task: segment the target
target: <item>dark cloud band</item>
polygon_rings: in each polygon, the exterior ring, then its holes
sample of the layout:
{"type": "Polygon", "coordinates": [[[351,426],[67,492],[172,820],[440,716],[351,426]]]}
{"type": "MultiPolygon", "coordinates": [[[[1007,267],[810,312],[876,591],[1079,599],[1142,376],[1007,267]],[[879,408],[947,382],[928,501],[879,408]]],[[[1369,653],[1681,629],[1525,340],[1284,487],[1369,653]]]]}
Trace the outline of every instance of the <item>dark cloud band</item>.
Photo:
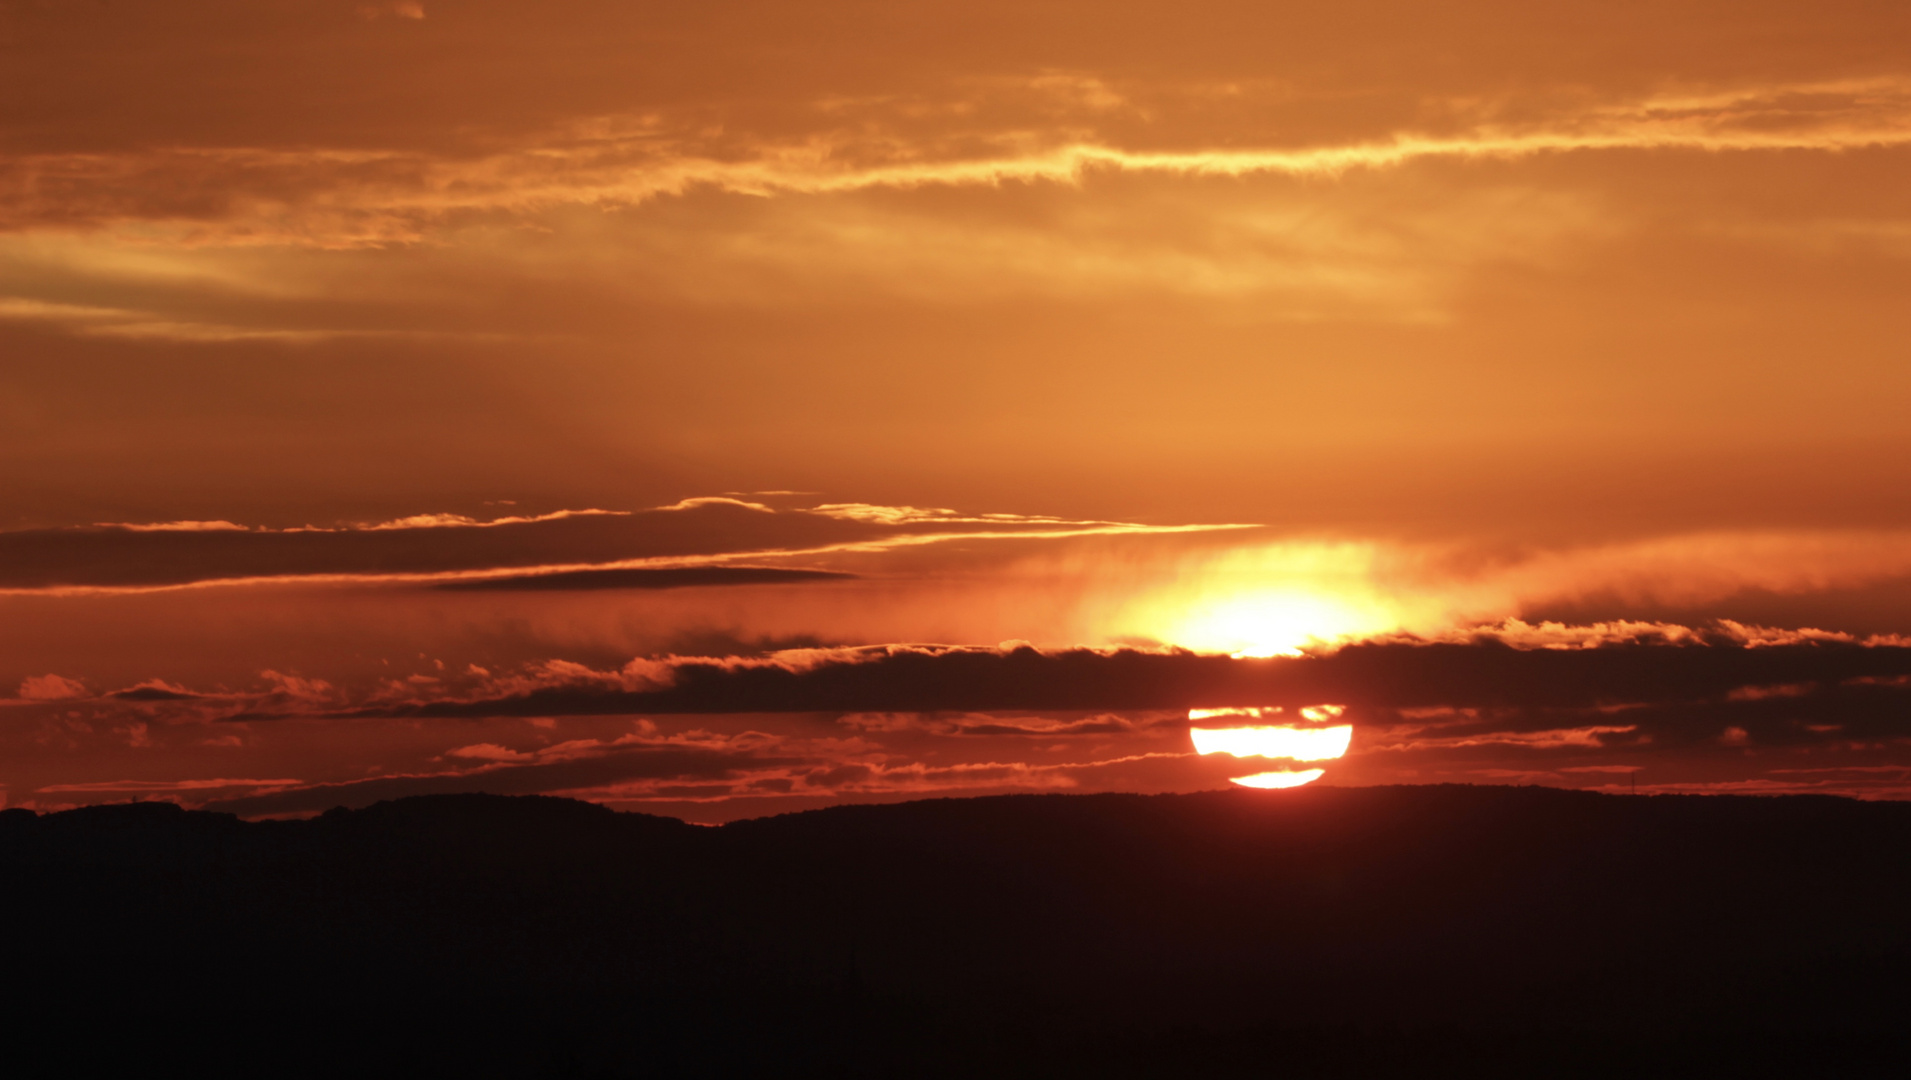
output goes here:
{"type": "MultiPolygon", "coordinates": [[[[489,698],[420,700],[374,710],[379,715],[466,716],[1035,709],[1130,709],[1337,702],[1369,708],[1592,708],[1726,701],[1735,691],[1777,685],[1834,688],[1848,696],[1900,693],[1911,672],[1911,647],[1825,644],[1748,647],[1737,645],[1623,645],[1589,649],[1518,649],[1490,641],[1464,644],[1378,644],[1350,646],[1330,655],[1250,660],[1185,652],[1008,650],[901,648],[843,653],[822,661],[677,660],[655,674],[669,684],[633,689],[578,680],[489,698]]],[[[1830,690],[1758,699],[1755,690],[1739,695],[1746,706],[1800,710],[1830,690]]]]}

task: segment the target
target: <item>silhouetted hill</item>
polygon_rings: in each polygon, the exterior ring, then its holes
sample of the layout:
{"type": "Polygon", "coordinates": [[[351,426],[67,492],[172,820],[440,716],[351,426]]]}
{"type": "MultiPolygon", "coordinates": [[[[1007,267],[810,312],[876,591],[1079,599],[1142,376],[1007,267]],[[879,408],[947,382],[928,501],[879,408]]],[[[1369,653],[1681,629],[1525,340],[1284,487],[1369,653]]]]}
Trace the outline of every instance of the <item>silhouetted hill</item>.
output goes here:
{"type": "Polygon", "coordinates": [[[47,815],[0,811],[8,1046],[53,1049],[73,1073],[193,1066],[206,1073],[454,1075],[1347,1076],[1434,1072],[1546,1076],[1700,1072],[1780,1064],[1828,1075],[1897,1075],[1904,1059],[1911,921],[1911,805],[1821,798],[1612,797],[1540,788],[1407,787],[1161,796],[1025,796],[842,807],[708,828],[561,799],[459,795],[407,799],[301,821],[252,823],[151,802],[47,815]]]}

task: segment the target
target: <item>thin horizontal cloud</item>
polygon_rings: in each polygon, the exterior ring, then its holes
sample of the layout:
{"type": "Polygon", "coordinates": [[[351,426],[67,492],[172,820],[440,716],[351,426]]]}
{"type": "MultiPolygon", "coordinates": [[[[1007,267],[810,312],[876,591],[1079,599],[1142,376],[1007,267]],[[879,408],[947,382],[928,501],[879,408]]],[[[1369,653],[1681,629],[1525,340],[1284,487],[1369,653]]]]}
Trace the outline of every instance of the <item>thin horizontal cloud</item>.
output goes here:
{"type": "Polygon", "coordinates": [[[915,731],[939,736],[1000,737],[1039,739],[1127,735],[1155,728],[1184,726],[1180,710],[1172,710],[1164,717],[1138,718],[1110,712],[1080,718],[1060,719],[1038,716],[994,716],[980,713],[951,716],[944,714],[911,712],[851,714],[840,717],[837,723],[855,730],[883,732],[915,731]]]}
{"type": "Polygon", "coordinates": [[[183,520],[140,524],[130,523],[96,523],[99,527],[120,528],[136,532],[197,532],[220,531],[248,531],[248,527],[222,519],[216,520],[183,520]]]}
{"type": "Polygon", "coordinates": [[[1190,753],[1151,752],[1098,760],[1043,765],[1017,761],[987,761],[942,765],[914,762],[897,766],[860,767],[854,766],[815,775],[813,781],[838,793],[879,794],[910,794],[960,789],[1029,788],[1034,790],[1078,787],[1080,774],[1139,763],[1190,758],[1190,753]]]}
{"type": "Polygon", "coordinates": [[[525,764],[506,762],[443,772],[384,776],[339,783],[319,784],[236,797],[206,804],[206,808],[247,815],[300,813],[340,806],[362,806],[383,800],[417,795],[482,791],[497,794],[531,794],[595,788],[641,780],[706,781],[729,779],[753,771],[805,764],[805,760],[784,755],[756,753],[753,748],[736,749],[656,743],[645,745],[609,747],[598,753],[567,756],[525,764]]]}
{"type": "MultiPolygon", "coordinates": [[[[579,510],[561,510],[541,515],[519,516],[506,516],[485,520],[476,519],[466,515],[439,513],[414,515],[356,527],[368,531],[430,528],[485,528],[556,521],[579,517],[614,516],[629,516],[631,512],[590,508],[579,510]]],[[[352,531],[349,529],[319,529],[308,526],[301,529],[284,531],[352,531]]],[[[685,504],[657,509],[662,510],[683,509],[685,504]]]]}
{"type": "Polygon", "coordinates": [[[845,553],[863,553],[965,540],[1056,539],[1104,535],[1170,534],[1248,528],[1243,525],[1153,525],[999,515],[959,518],[907,508],[893,515],[796,509],[778,512],[732,499],[711,497],[645,511],[580,510],[482,521],[456,514],[428,514],[357,526],[266,529],[205,522],[120,525],[0,532],[0,593],[87,594],[155,591],[195,586],[299,583],[458,584],[468,588],[606,587],[609,582],[693,584],[763,583],[831,580],[833,576],[804,568],[724,567],[738,562],[845,553]]]}
{"type": "Polygon", "coordinates": [[[1638,725],[1590,725],[1584,727],[1527,731],[1505,731],[1443,737],[1415,737],[1396,742],[1374,742],[1365,747],[1370,751],[1414,751],[1434,749],[1451,749],[1493,746],[1509,746],[1541,748],[1574,747],[1604,747],[1609,736],[1631,735],[1638,731],[1638,725]]]}
{"type": "Polygon", "coordinates": [[[911,506],[888,506],[864,503],[832,503],[815,506],[809,512],[838,519],[882,524],[951,523],[1024,524],[1062,525],[1073,524],[1120,524],[1113,522],[1073,522],[1055,516],[1006,513],[967,514],[949,508],[926,508],[911,506]]]}
{"type": "Polygon", "coordinates": [[[354,329],[253,326],[186,320],[153,311],[69,304],[28,297],[0,296],[0,320],[52,324],[82,336],[138,340],[209,343],[253,341],[303,343],[339,338],[398,337],[433,336],[412,331],[387,331],[354,329]]]}
{"type": "Polygon", "coordinates": [[[1075,128],[1031,135],[1027,127],[970,133],[952,144],[988,149],[964,154],[908,131],[852,126],[718,152],[649,118],[595,118],[523,147],[476,158],[394,150],[185,147],[140,152],[18,155],[5,164],[0,183],[19,193],[0,218],[0,229],[99,228],[130,221],[172,222],[191,243],[300,243],[331,247],[418,241],[431,220],[469,211],[526,213],[563,205],[628,206],[701,188],[757,196],[830,194],[873,190],[1040,182],[1072,185],[1099,171],[1193,177],[1332,177],[1357,169],[1392,169],[1427,160],[1511,160],[1551,154],[1642,151],[1745,152],[1798,151],[1834,153],[1911,145],[1911,81],[1889,78],[1780,84],[1598,104],[1524,123],[1493,123],[1446,135],[1401,131],[1379,139],[1259,148],[1151,149],[1080,139],[1075,128]],[[127,190],[166,192],[209,187],[225,192],[216,211],[159,197],[142,207],[127,190]]]}
{"type": "Polygon", "coordinates": [[[1785,795],[1818,794],[1859,795],[1866,798],[1895,799],[1911,798],[1911,784],[1902,781],[1853,784],[1849,781],[1774,779],[1766,776],[1737,780],[1652,783],[1633,787],[1609,786],[1612,791],[1635,791],[1639,794],[1662,795],[1785,795]]]}
{"type": "Polygon", "coordinates": [[[765,738],[757,744],[695,748],[659,745],[587,747],[558,755],[528,755],[488,746],[462,748],[461,758],[488,762],[473,769],[376,777],[342,783],[312,784],[235,796],[206,803],[204,808],[247,815],[306,813],[341,805],[351,807],[417,794],[484,792],[500,794],[557,793],[609,802],[710,802],[769,797],[796,797],[816,800],[921,795],[949,792],[1052,791],[1078,788],[1091,776],[1141,769],[1191,758],[1191,753],[1152,751],[1050,764],[1013,760],[988,760],[942,764],[894,760],[883,754],[856,753],[765,738]]]}
{"type": "Polygon", "coordinates": [[[208,791],[239,788],[262,789],[279,789],[295,787],[305,782],[298,779],[246,779],[210,778],[172,781],[122,780],[47,785],[38,789],[40,792],[68,794],[80,793],[93,794],[114,793],[137,794],[158,794],[208,791]]]}
{"type": "MultiPolygon", "coordinates": [[[[183,520],[147,523],[131,522],[96,522],[93,527],[138,532],[243,532],[266,533],[334,533],[441,528],[484,528],[562,520],[578,517],[609,516],[628,516],[633,512],[596,509],[562,510],[540,515],[503,517],[480,519],[466,515],[446,513],[417,514],[386,521],[327,527],[307,525],[291,527],[249,526],[226,520],[183,520]]],[[[706,500],[687,500],[681,504],[656,509],[673,510],[700,504],[706,500]]],[[[733,500],[708,500],[727,503],[733,500]]]]}
{"type": "Polygon", "coordinates": [[[765,567],[704,566],[700,567],[572,570],[548,573],[466,579],[437,583],[432,588],[453,591],[542,591],[632,589],[663,589],[733,585],[813,583],[856,579],[856,575],[843,572],[765,567]]]}

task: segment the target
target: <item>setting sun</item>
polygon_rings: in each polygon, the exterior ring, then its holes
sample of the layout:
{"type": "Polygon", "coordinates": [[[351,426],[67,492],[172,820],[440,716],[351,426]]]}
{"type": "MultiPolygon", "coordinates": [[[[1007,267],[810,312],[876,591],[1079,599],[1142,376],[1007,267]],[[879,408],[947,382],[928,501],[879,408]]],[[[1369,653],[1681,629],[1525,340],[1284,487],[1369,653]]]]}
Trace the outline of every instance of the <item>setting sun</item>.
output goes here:
{"type": "MultiPolygon", "coordinates": [[[[1316,726],[1324,722],[1337,719],[1347,711],[1343,705],[1325,704],[1305,707],[1299,710],[1307,724],[1270,725],[1256,724],[1228,727],[1189,727],[1190,737],[1198,755],[1223,754],[1238,758],[1254,757],[1302,762],[1326,761],[1343,757],[1351,744],[1352,724],[1316,726]]],[[[1230,779],[1232,783],[1247,787],[1272,789],[1302,786],[1320,778],[1325,771],[1319,768],[1304,770],[1274,770],[1230,779]]],[[[1245,707],[1213,709],[1189,709],[1189,721],[1234,717],[1257,720],[1282,713],[1281,707],[1245,707]]]]}
{"type": "Polygon", "coordinates": [[[1237,757],[1287,758],[1298,761],[1332,760],[1344,755],[1351,741],[1352,725],[1320,728],[1302,728],[1290,726],[1261,726],[1226,728],[1191,728],[1190,733],[1197,752],[1203,755],[1222,753],[1237,757]]]}
{"type": "Polygon", "coordinates": [[[1246,787],[1261,789],[1279,789],[1303,786],[1320,778],[1325,773],[1321,768],[1301,771],[1272,771],[1231,779],[1232,783],[1246,787]]]}

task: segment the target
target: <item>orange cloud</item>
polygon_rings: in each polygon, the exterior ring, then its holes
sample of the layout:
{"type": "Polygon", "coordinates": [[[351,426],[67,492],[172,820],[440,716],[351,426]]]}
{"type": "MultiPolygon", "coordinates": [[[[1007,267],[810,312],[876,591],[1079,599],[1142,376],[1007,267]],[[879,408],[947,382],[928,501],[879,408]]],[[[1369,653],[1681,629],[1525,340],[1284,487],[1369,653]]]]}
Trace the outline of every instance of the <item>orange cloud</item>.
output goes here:
{"type": "Polygon", "coordinates": [[[1413,737],[1395,742],[1374,742],[1365,747],[1368,752],[1417,751],[1494,746],[1528,747],[1542,749],[1573,747],[1604,747],[1604,736],[1630,734],[1638,730],[1637,725],[1590,725],[1584,727],[1528,731],[1505,731],[1442,737],[1413,737]]]}
{"type": "Polygon", "coordinates": [[[1648,96],[1520,123],[1495,123],[1448,136],[1402,132],[1374,140],[1285,147],[1180,150],[1127,148],[1071,139],[1065,129],[1046,138],[1011,129],[981,136],[984,153],[962,157],[894,131],[819,130],[793,140],[715,151],[660,124],[653,115],[591,119],[519,149],[473,159],[394,150],[338,149],[193,148],[114,155],[24,155],[11,160],[13,186],[32,192],[57,175],[59,202],[23,201],[12,208],[13,229],[79,221],[97,227],[125,220],[174,221],[182,239],[228,243],[381,244],[422,240],[424,224],[442,215],[473,211],[531,212],[558,204],[629,205],[703,188],[748,195],[813,195],[886,189],[1040,182],[1074,185],[1098,171],[1191,177],[1338,176],[1354,169],[1386,169],[1429,160],[1505,160],[1560,153],[1651,150],[1719,152],[1801,151],[1836,152],[1911,144],[1911,85],[1893,77],[1648,96]],[[290,194],[290,200],[228,198],[232,218],[184,218],[167,205],[129,206],[122,194],[130,184],[157,193],[208,182],[236,194],[252,187],[290,194]],[[257,205],[270,216],[247,218],[246,205],[257,205]]]}
{"type": "Polygon", "coordinates": [[[29,677],[20,684],[18,693],[20,699],[27,701],[56,701],[90,696],[90,691],[79,681],[50,673],[44,675],[29,677]]]}

